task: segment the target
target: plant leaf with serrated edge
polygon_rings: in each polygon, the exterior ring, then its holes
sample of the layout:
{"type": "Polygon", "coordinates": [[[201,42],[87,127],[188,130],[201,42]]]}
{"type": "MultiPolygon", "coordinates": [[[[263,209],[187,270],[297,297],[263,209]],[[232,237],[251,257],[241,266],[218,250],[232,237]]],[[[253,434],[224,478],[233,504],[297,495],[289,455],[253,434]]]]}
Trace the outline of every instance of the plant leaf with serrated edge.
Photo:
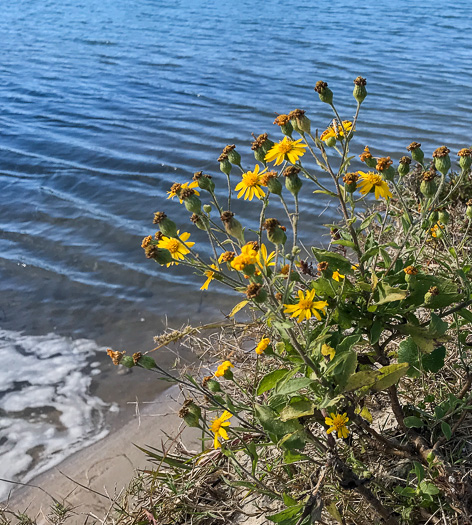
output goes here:
{"type": "Polygon", "coordinates": [[[281,421],[286,421],[299,418],[299,417],[313,415],[314,413],[315,406],[310,400],[305,399],[303,400],[297,401],[288,405],[281,411],[280,416],[281,421]]]}
{"type": "Polygon", "coordinates": [[[377,392],[388,388],[393,385],[397,383],[399,379],[407,373],[409,367],[409,363],[397,363],[399,364],[394,364],[383,367],[379,370],[380,374],[380,378],[376,381],[372,387],[373,390],[377,392]]]}
{"type": "Polygon", "coordinates": [[[247,305],[249,302],[248,300],[244,300],[242,301],[236,305],[234,307],[228,317],[232,317],[247,305]]]}
{"type": "Polygon", "coordinates": [[[269,373],[262,378],[257,388],[256,394],[259,395],[275,387],[278,383],[278,381],[282,379],[289,371],[288,369],[278,369],[280,370],[275,370],[269,373]]]}

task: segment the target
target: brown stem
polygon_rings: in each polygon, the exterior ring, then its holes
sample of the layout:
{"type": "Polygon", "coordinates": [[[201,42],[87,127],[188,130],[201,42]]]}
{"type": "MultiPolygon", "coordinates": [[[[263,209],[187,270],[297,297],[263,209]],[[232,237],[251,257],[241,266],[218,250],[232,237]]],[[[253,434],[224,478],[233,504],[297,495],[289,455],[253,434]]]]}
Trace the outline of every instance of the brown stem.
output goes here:
{"type": "Polygon", "coordinates": [[[396,385],[392,385],[392,386],[388,388],[388,392],[392,408],[394,414],[398,424],[403,432],[408,435],[408,429],[404,422],[404,413],[398,398],[398,394],[397,390],[396,385]]]}

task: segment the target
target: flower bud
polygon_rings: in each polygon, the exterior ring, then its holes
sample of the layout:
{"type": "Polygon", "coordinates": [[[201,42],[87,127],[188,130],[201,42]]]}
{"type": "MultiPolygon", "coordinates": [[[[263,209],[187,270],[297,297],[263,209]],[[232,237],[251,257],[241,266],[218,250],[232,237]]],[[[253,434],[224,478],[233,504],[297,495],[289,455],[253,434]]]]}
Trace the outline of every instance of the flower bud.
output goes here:
{"type": "Polygon", "coordinates": [[[212,376],[207,376],[203,379],[202,383],[202,387],[207,388],[210,392],[215,393],[221,392],[221,387],[218,381],[212,379],[212,376]]]}
{"type": "Polygon", "coordinates": [[[445,210],[440,210],[438,214],[438,220],[442,223],[446,225],[448,224],[450,220],[450,216],[448,212],[445,210]]]}
{"type": "Polygon", "coordinates": [[[355,86],[353,91],[353,95],[357,102],[360,104],[363,102],[367,95],[366,87],[366,79],[360,76],[358,76],[354,81],[355,86]]]}
{"type": "Polygon", "coordinates": [[[213,191],[215,187],[215,183],[213,181],[211,175],[207,175],[203,174],[200,170],[200,172],[196,172],[193,177],[193,181],[197,181],[199,188],[208,191],[213,191]]]}
{"type": "Polygon", "coordinates": [[[468,219],[472,219],[472,199],[471,199],[465,204],[467,204],[466,211],[466,215],[468,219]]]}
{"type": "Polygon", "coordinates": [[[438,148],[433,152],[434,163],[435,161],[435,166],[438,171],[445,176],[451,167],[451,161],[449,155],[450,150],[446,146],[442,146],[438,148]]]}
{"type": "Polygon", "coordinates": [[[280,182],[277,177],[277,172],[273,171],[269,171],[261,174],[260,180],[262,185],[267,187],[270,192],[279,195],[281,195],[282,190],[282,186],[280,182]]]}
{"type": "Polygon", "coordinates": [[[336,137],[334,136],[330,136],[324,140],[325,144],[329,147],[334,147],[336,144],[336,137]]]}
{"type": "Polygon", "coordinates": [[[459,157],[459,164],[462,170],[465,171],[469,170],[472,164],[472,149],[468,148],[462,148],[457,154],[459,157]]]}
{"type": "Polygon", "coordinates": [[[393,162],[389,157],[382,157],[377,160],[376,168],[382,175],[384,179],[390,182],[394,180],[395,171],[392,166],[393,162]]]}
{"type": "Polygon", "coordinates": [[[420,191],[425,197],[430,198],[435,195],[438,188],[435,180],[436,176],[432,170],[423,172],[423,179],[420,186],[420,191]]]}
{"type": "Polygon", "coordinates": [[[377,164],[377,160],[371,154],[368,146],[365,146],[364,151],[360,156],[360,160],[366,164],[369,168],[375,168],[377,164]]]}
{"type": "Polygon", "coordinates": [[[290,122],[292,126],[295,131],[302,135],[305,133],[310,133],[311,129],[311,124],[309,119],[305,115],[305,110],[295,109],[289,113],[290,122]]]}
{"type": "Polygon", "coordinates": [[[190,218],[191,222],[198,228],[203,231],[207,231],[209,227],[209,222],[207,218],[208,217],[194,213],[190,218]]]}
{"type": "Polygon", "coordinates": [[[233,164],[239,166],[241,166],[241,157],[239,153],[234,149],[228,154],[228,160],[233,164]]]}
{"type": "Polygon", "coordinates": [[[145,253],[147,258],[154,260],[161,265],[165,265],[170,263],[173,259],[170,251],[164,248],[159,248],[154,245],[148,245],[145,249],[145,253]]]}
{"type": "Polygon", "coordinates": [[[220,160],[220,170],[228,176],[229,176],[232,168],[232,166],[230,162],[227,157],[220,160]]]}
{"type": "Polygon", "coordinates": [[[411,159],[407,156],[403,156],[400,160],[399,162],[398,171],[400,177],[402,177],[408,174],[410,170],[411,159]]]}
{"type": "Polygon", "coordinates": [[[326,82],[320,81],[319,80],[316,84],[314,89],[319,95],[320,100],[323,102],[331,105],[333,100],[333,93],[326,82]]]}
{"type": "Polygon", "coordinates": [[[350,193],[352,193],[356,190],[359,177],[360,176],[356,173],[350,172],[352,173],[346,173],[343,178],[343,183],[344,181],[346,191],[350,193]]]}
{"type": "Polygon", "coordinates": [[[255,155],[256,160],[266,165],[265,156],[267,152],[272,148],[274,144],[268,137],[267,133],[259,135],[257,139],[253,133],[254,140],[252,144],[251,148],[254,152],[254,157],[255,155]]]}
{"type": "Polygon", "coordinates": [[[158,224],[161,232],[165,235],[169,237],[177,237],[177,227],[175,223],[171,220],[167,218],[166,214],[163,212],[155,212],[154,217],[153,223],[158,224]]]}
{"type": "Polygon", "coordinates": [[[284,114],[277,116],[273,123],[279,125],[280,129],[281,129],[282,133],[290,138],[292,138],[293,129],[294,129],[291,123],[290,118],[288,115],[284,114]]]}
{"type": "Polygon", "coordinates": [[[408,283],[413,283],[416,279],[416,277],[418,273],[418,269],[414,266],[407,266],[409,267],[404,268],[405,277],[405,281],[408,283]]]}
{"type": "Polygon", "coordinates": [[[247,298],[259,304],[263,303],[267,298],[267,293],[264,289],[261,284],[251,283],[246,290],[246,294],[247,298]]]}
{"type": "Polygon", "coordinates": [[[204,206],[203,204],[203,209],[205,213],[210,214],[210,213],[212,210],[212,208],[210,204],[205,204],[204,206]]]}
{"type": "Polygon", "coordinates": [[[263,229],[267,230],[267,237],[270,242],[276,245],[285,244],[287,238],[286,234],[284,230],[280,225],[279,221],[275,218],[271,218],[266,220],[263,225],[263,229]]]}
{"type": "Polygon", "coordinates": [[[136,364],[148,370],[150,370],[156,367],[156,365],[155,361],[152,357],[146,355],[142,356],[137,360],[136,359],[136,364]]]}
{"type": "Polygon", "coordinates": [[[199,214],[201,213],[201,201],[196,195],[194,190],[190,188],[185,188],[181,193],[180,198],[182,199],[187,210],[192,213],[199,214]]]}
{"type": "Polygon", "coordinates": [[[121,360],[120,363],[122,365],[126,367],[127,368],[131,368],[135,366],[136,364],[132,356],[130,356],[124,355],[121,360]]]}
{"type": "Polygon", "coordinates": [[[200,427],[199,423],[201,416],[201,411],[200,407],[195,404],[192,400],[186,400],[183,405],[179,413],[179,417],[183,418],[188,427],[200,427]]]}
{"type": "Polygon", "coordinates": [[[244,243],[244,239],[243,228],[241,224],[238,220],[234,219],[234,213],[228,211],[224,211],[220,217],[224,225],[227,234],[237,239],[242,243],[244,243]]]}
{"type": "Polygon", "coordinates": [[[425,294],[424,299],[424,304],[427,305],[431,305],[435,296],[439,295],[439,290],[437,286],[434,286],[429,289],[429,291],[425,294]]]}
{"type": "Polygon", "coordinates": [[[329,263],[326,261],[320,261],[317,266],[317,271],[318,269],[319,274],[326,278],[331,278],[333,274],[333,272],[331,268],[329,268],[329,263]]]}
{"type": "Polygon", "coordinates": [[[424,153],[421,149],[421,144],[416,142],[412,142],[406,149],[411,153],[412,159],[421,164],[423,164],[424,157],[424,153]]]}
{"type": "Polygon", "coordinates": [[[285,185],[288,191],[290,191],[295,197],[301,189],[303,184],[298,175],[300,168],[296,166],[289,166],[284,170],[283,174],[285,178],[285,185]]]}

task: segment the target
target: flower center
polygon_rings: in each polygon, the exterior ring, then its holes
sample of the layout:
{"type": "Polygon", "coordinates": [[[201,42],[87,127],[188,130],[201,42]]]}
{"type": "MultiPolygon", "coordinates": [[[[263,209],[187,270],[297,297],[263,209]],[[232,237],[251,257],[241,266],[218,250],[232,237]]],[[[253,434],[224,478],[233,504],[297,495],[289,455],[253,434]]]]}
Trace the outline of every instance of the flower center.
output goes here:
{"type": "Polygon", "coordinates": [[[167,248],[171,254],[174,254],[178,252],[180,247],[180,242],[176,239],[172,239],[168,241],[167,248]]]}
{"type": "Polygon", "coordinates": [[[333,425],[336,430],[336,431],[340,429],[344,426],[345,426],[345,420],[343,416],[342,415],[338,415],[333,418],[333,425]]]}
{"type": "Polygon", "coordinates": [[[379,185],[382,183],[382,179],[380,175],[373,173],[372,173],[370,177],[370,182],[374,185],[379,185]]]}
{"type": "Polygon", "coordinates": [[[302,310],[310,310],[313,303],[314,302],[309,299],[301,299],[299,303],[299,308],[302,310]]]}
{"type": "Polygon", "coordinates": [[[250,187],[257,186],[259,182],[259,176],[255,174],[252,172],[247,172],[244,176],[244,182],[247,187],[250,187]]]}
{"type": "Polygon", "coordinates": [[[285,154],[292,150],[292,143],[290,142],[287,142],[279,144],[279,152],[283,154],[285,154]]]}

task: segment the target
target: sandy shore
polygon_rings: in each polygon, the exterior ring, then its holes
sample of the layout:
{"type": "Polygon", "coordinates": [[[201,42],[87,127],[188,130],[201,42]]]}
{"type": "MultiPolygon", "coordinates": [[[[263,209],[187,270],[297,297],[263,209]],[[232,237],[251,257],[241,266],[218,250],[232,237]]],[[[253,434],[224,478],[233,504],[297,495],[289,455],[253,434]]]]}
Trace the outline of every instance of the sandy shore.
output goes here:
{"type": "MultiPolygon", "coordinates": [[[[166,440],[165,433],[174,434],[182,423],[177,413],[181,406],[176,400],[180,392],[175,386],[164,391],[153,403],[146,404],[133,419],[100,441],[70,456],[58,466],[40,475],[25,486],[13,491],[8,504],[9,508],[36,517],[38,525],[45,523],[53,498],[74,507],[74,516],[66,523],[79,524],[90,523],[90,513],[101,521],[111,506],[113,498],[128,484],[136,470],[150,466],[144,453],[133,445],[159,447],[162,440],[166,440]]],[[[186,428],[182,435],[184,441],[191,447],[197,443],[192,439],[191,429],[186,428]]]]}

